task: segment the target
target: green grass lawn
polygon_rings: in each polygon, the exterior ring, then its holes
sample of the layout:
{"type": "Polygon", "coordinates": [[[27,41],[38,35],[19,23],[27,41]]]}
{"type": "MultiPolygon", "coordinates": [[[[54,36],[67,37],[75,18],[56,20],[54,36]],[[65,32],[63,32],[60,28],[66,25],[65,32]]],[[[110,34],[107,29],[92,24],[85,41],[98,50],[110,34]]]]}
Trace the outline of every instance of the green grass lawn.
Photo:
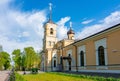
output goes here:
{"type": "Polygon", "coordinates": [[[16,74],[17,78],[16,76],[16,81],[120,81],[119,79],[109,78],[98,77],[94,77],[82,75],[69,74],[61,73],[41,73],[39,74],[32,74],[22,75],[16,74]]]}
{"type": "Polygon", "coordinates": [[[60,75],[52,73],[41,73],[43,74],[38,74],[34,75],[30,74],[31,75],[26,75],[24,76],[25,80],[30,81],[93,81],[95,80],[86,79],[75,77],[68,76],[60,75]]]}

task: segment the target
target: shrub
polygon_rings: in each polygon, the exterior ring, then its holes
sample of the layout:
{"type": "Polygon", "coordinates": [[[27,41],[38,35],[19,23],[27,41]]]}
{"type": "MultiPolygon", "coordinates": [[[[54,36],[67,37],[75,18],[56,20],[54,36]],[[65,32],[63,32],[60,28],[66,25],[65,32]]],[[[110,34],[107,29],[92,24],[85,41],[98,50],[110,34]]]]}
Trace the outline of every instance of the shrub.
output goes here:
{"type": "Polygon", "coordinates": [[[31,69],[32,73],[33,74],[39,73],[38,72],[38,68],[33,68],[31,69]]]}

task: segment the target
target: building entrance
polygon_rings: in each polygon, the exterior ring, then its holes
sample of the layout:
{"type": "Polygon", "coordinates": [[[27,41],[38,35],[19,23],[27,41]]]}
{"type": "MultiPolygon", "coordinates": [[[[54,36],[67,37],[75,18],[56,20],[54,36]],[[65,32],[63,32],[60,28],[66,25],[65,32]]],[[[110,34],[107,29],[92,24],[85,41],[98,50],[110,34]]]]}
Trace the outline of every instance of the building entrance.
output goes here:
{"type": "Polygon", "coordinates": [[[68,62],[68,66],[67,67],[70,72],[71,70],[71,63],[72,59],[70,55],[70,53],[68,57],[61,57],[61,61],[62,69],[63,71],[63,60],[67,60],[68,62]]]}

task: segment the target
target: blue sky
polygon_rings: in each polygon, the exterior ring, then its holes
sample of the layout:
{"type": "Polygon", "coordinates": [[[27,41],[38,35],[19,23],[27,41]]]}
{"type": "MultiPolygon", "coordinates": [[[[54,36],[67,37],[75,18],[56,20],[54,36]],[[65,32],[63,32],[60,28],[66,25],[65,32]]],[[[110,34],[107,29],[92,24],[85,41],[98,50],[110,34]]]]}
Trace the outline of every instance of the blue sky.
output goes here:
{"type": "Polygon", "coordinates": [[[76,39],[81,39],[86,37],[103,30],[116,24],[119,23],[120,19],[120,4],[119,0],[73,0],[0,0],[0,33],[1,31],[0,38],[0,43],[3,47],[3,51],[4,50],[11,53],[13,49],[19,48],[22,49],[25,47],[29,46],[33,46],[36,50],[41,50],[42,48],[43,31],[44,31],[42,25],[47,21],[49,13],[49,8],[48,4],[51,3],[53,4],[53,10],[52,19],[58,26],[57,36],[59,40],[60,40],[67,37],[67,35],[66,34],[69,28],[69,23],[71,20],[73,24],[73,28],[76,34],[75,35],[76,39]]]}
{"type": "Polygon", "coordinates": [[[48,4],[51,2],[53,5],[53,20],[57,22],[61,17],[70,16],[72,21],[75,22],[80,22],[87,19],[91,19],[93,18],[100,19],[105,17],[111,13],[112,12],[116,10],[120,10],[120,1],[118,0],[99,0],[101,1],[95,0],[76,0],[78,1],[70,0],[36,0],[38,1],[30,0],[16,0],[14,3],[14,5],[20,7],[21,9],[22,10],[26,12],[27,11],[37,10],[46,9],[48,8],[48,4]]]}

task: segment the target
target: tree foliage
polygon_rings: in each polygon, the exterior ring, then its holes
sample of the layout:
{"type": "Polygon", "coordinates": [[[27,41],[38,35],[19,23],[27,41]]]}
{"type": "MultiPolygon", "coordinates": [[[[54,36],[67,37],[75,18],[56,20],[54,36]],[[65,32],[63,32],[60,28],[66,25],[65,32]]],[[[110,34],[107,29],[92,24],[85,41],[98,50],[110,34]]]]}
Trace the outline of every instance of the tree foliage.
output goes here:
{"type": "Polygon", "coordinates": [[[33,47],[28,47],[24,48],[24,51],[22,52],[21,53],[20,49],[18,49],[14,50],[12,54],[13,54],[13,59],[15,63],[15,68],[18,70],[23,70],[27,69],[28,70],[34,67],[35,68],[39,68],[40,66],[40,53],[36,53],[33,47]]]}
{"type": "Polygon", "coordinates": [[[5,70],[9,68],[10,66],[10,60],[11,62],[10,55],[6,52],[0,52],[0,67],[1,71],[3,68],[5,70]]]}
{"type": "Polygon", "coordinates": [[[21,68],[22,62],[21,61],[22,57],[21,59],[21,53],[20,49],[15,49],[12,53],[13,57],[12,57],[14,61],[16,69],[20,70],[21,68]]]}
{"type": "Polygon", "coordinates": [[[26,68],[31,69],[33,67],[38,67],[38,65],[40,62],[39,54],[35,52],[34,48],[32,47],[26,47],[28,48],[24,48],[24,50],[26,57],[26,68]]]}

